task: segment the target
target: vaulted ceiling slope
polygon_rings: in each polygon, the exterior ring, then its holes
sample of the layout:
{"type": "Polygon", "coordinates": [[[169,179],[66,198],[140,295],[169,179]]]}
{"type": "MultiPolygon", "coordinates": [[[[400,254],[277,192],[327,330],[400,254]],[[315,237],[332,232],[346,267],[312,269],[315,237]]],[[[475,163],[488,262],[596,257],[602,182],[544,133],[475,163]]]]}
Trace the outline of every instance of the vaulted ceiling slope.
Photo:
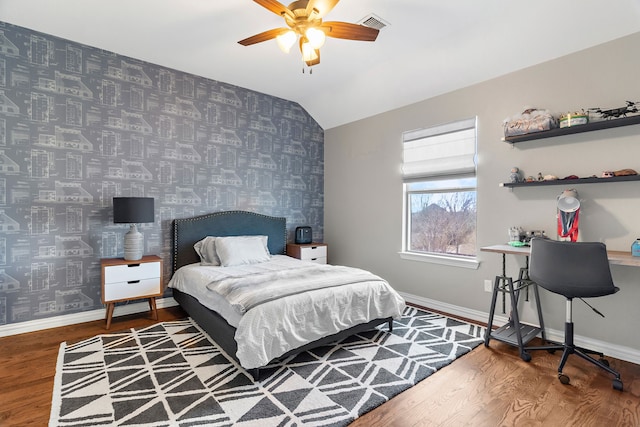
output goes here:
{"type": "Polygon", "coordinates": [[[429,1],[425,0],[341,0],[329,14],[330,20],[359,23],[372,14],[386,25],[374,43],[328,38],[322,50],[322,62],[309,73],[295,48],[287,55],[280,51],[274,41],[243,47],[238,41],[259,32],[282,26],[282,18],[249,0],[0,0],[0,20],[114,52],[297,102],[309,112],[325,130],[445,93],[640,31],[640,0],[546,0],[524,1],[484,0],[429,1]]]}

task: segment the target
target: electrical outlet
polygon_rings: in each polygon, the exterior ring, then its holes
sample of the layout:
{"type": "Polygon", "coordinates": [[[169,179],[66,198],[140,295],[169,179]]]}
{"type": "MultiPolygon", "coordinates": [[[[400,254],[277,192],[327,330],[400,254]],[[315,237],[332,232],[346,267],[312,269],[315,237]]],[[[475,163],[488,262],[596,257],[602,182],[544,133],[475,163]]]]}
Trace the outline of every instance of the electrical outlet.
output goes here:
{"type": "Polygon", "coordinates": [[[484,291],[487,292],[492,292],[493,290],[493,285],[491,280],[484,280],[484,291]]]}

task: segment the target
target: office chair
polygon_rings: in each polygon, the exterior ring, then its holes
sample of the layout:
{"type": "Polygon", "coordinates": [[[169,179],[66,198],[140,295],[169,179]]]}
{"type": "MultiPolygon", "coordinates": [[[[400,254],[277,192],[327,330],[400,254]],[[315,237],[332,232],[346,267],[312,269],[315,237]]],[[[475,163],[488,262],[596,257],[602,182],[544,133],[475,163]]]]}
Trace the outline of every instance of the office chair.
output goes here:
{"type": "Polygon", "coordinates": [[[574,325],[572,319],[572,302],[574,298],[582,299],[595,313],[605,317],[582,298],[598,297],[614,294],[620,289],[613,284],[605,244],[598,242],[576,242],[558,241],[542,238],[534,238],[531,242],[531,251],[529,269],[529,277],[539,286],[551,292],[563,295],[566,299],[566,314],[564,343],[556,343],[535,347],[527,347],[526,350],[564,350],[558,369],[558,377],[561,383],[569,384],[570,378],[562,372],[569,355],[575,354],[614,375],[613,388],[622,392],[623,385],[618,372],[610,368],[608,362],[604,357],[603,353],[585,349],[574,345],[574,325]],[[599,356],[599,361],[589,355],[593,354],[599,356]]]}

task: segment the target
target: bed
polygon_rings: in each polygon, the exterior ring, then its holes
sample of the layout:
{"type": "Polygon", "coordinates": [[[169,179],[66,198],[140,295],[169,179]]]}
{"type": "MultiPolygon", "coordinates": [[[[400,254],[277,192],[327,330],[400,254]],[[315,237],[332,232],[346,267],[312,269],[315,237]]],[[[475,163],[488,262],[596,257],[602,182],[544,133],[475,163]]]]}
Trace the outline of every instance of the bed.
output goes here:
{"type": "MultiPolygon", "coordinates": [[[[215,340],[222,349],[258,381],[261,368],[300,352],[341,340],[356,333],[372,329],[386,322],[391,331],[393,318],[399,318],[404,308],[404,300],[383,280],[363,270],[355,271],[363,277],[325,289],[314,288],[315,278],[327,274],[341,276],[353,273],[349,267],[307,265],[313,263],[286,257],[286,219],[243,211],[224,211],[188,218],[174,220],[172,232],[173,272],[170,282],[174,298],[194,321],[215,340]],[[254,269],[272,286],[295,280],[298,268],[310,277],[304,281],[304,286],[310,286],[308,291],[301,288],[294,294],[276,298],[277,292],[265,286],[264,301],[256,302],[254,307],[242,298],[240,303],[221,302],[219,284],[238,283],[239,278],[229,275],[236,274],[253,279],[254,269]],[[269,259],[254,263],[226,266],[208,266],[201,250],[208,236],[215,236],[218,255],[224,255],[223,243],[247,238],[255,242],[259,237],[267,246],[269,259]],[[305,308],[310,305],[323,307],[316,313],[305,308]],[[324,309],[337,301],[341,308],[324,309]],[[226,279],[216,280],[211,279],[221,274],[226,279]],[[352,317],[349,306],[344,304],[354,304],[352,317]],[[300,324],[299,316],[309,323],[300,324]],[[193,249],[197,242],[199,251],[193,249]]],[[[259,285],[252,293],[260,294],[263,288],[259,285]]]]}

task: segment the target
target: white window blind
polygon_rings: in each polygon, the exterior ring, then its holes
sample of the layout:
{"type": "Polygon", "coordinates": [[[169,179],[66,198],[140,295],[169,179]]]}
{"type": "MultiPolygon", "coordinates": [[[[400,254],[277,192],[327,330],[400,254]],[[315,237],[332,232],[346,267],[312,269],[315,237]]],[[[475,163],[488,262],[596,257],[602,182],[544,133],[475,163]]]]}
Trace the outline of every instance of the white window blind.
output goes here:
{"type": "Polygon", "coordinates": [[[476,118],[464,120],[423,129],[403,132],[403,164],[402,168],[403,178],[407,180],[455,175],[475,175],[476,166],[475,162],[476,150],[476,118]]]}

